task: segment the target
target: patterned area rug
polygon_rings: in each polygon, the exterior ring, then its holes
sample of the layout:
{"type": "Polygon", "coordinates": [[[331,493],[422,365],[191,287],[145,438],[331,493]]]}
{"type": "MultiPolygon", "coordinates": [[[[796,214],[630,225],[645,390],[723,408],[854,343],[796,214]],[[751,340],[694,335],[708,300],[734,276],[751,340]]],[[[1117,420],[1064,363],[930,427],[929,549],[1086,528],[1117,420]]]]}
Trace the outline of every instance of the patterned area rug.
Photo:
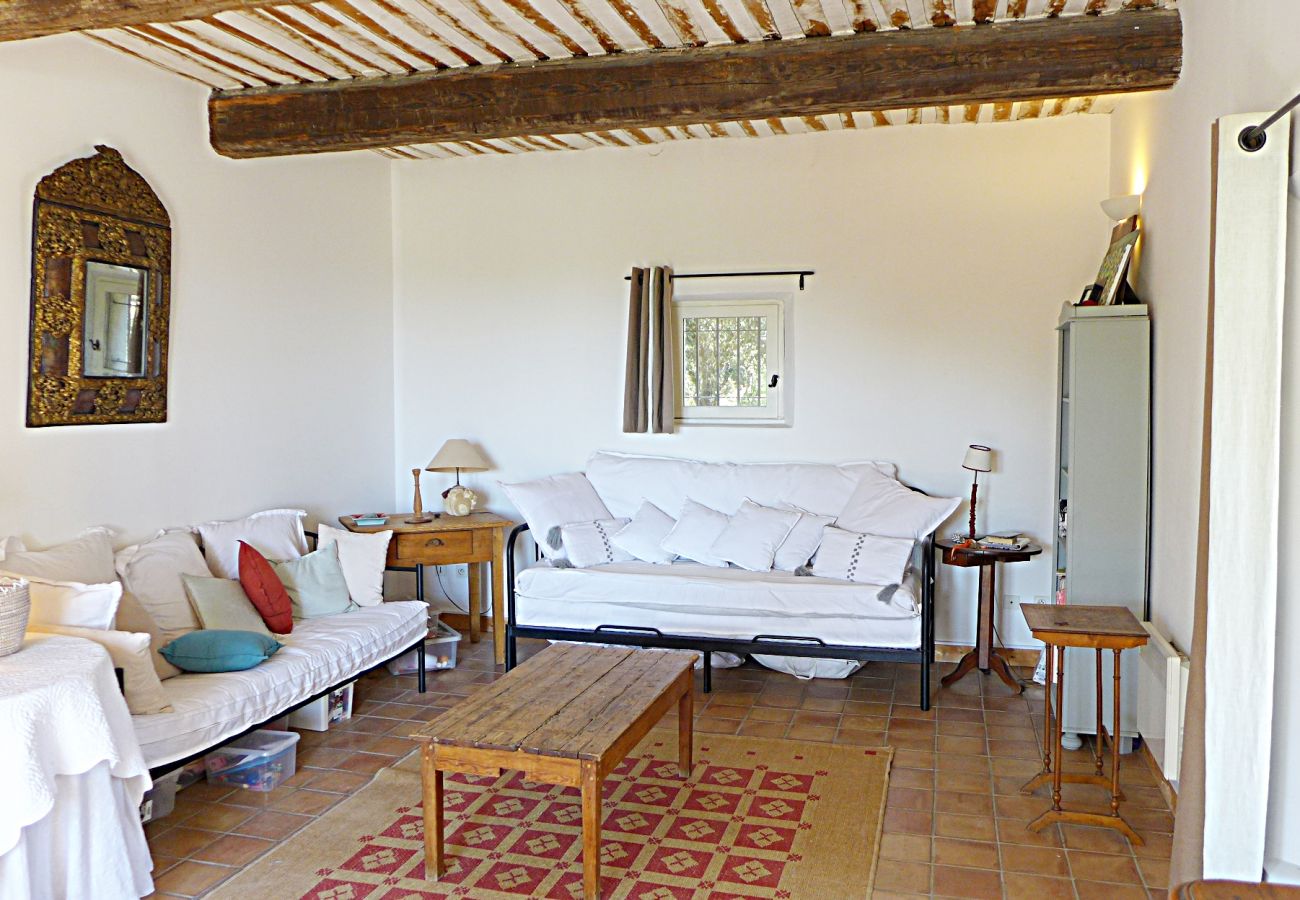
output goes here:
{"type": "MultiPolygon", "coordinates": [[[[675,733],[654,731],[605,782],[601,896],[618,900],[719,900],[769,898],[869,898],[874,879],[892,751],[698,734],[694,769],[689,780],[677,775],[675,733]]],[[[582,897],[581,819],[579,790],[524,781],[517,771],[495,778],[448,774],[445,788],[448,872],[440,882],[425,881],[418,753],[413,753],[392,769],[380,771],[371,784],[245,870],[212,895],[227,900],[300,897],[321,900],[417,900],[448,897],[496,899],[528,897],[570,900],[582,897]]]]}

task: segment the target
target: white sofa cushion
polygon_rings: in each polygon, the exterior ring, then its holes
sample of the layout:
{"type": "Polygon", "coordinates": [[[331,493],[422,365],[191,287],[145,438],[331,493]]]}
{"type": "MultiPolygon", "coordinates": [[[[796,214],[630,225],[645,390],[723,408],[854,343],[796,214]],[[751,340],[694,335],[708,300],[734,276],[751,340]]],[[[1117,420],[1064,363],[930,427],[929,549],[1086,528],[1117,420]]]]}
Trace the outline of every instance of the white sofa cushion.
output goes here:
{"type": "Polygon", "coordinates": [[[85,639],[99,644],[107,650],[115,667],[123,669],[123,694],[130,712],[135,715],[147,715],[171,710],[158,675],[152,663],[150,648],[150,635],[146,633],[133,633],[125,631],[50,625],[37,625],[29,630],[85,639]]]}
{"type": "Polygon", "coordinates": [[[775,554],[772,567],[780,571],[794,572],[801,567],[807,565],[816,552],[821,543],[824,529],[834,521],[834,517],[818,515],[804,510],[797,510],[801,514],[799,520],[775,554]]]}
{"type": "Polygon", "coordinates": [[[711,546],[710,551],[713,555],[747,570],[760,572],[772,569],[777,550],[786,540],[802,517],[800,512],[766,507],[746,499],[711,546]]]}
{"type": "Polygon", "coordinates": [[[534,540],[546,558],[555,559],[564,557],[559,531],[562,525],[608,519],[613,517],[585,475],[581,473],[568,473],[545,477],[526,482],[501,485],[510,500],[528,524],[534,540]]]}
{"type": "Polygon", "coordinates": [[[352,601],[359,606],[372,606],[383,602],[384,574],[387,562],[387,551],[394,531],[388,530],[372,533],[355,533],[319,522],[318,529],[318,548],[324,548],[337,543],[339,559],[352,601]]]}
{"type": "Polygon", "coordinates": [[[612,543],[638,560],[658,564],[669,564],[676,558],[675,554],[663,548],[662,543],[675,525],[675,520],[649,501],[643,501],[628,523],[613,536],[612,543]]]}
{"type": "Polygon", "coordinates": [[[935,530],[960,505],[960,498],[932,497],[912,490],[879,472],[864,472],[847,504],[837,517],[836,527],[849,531],[889,537],[921,540],[935,530]]]}
{"type": "Polygon", "coordinates": [[[184,575],[209,576],[213,575],[199,550],[196,535],[184,530],[164,530],[148,541],[127,547],[117,553],[115,564],[126,590],[132,593],[160,630],[174,637],[199,627],[182,581],[184,575]]]}
{"type": "Polygon", "coordinates": [[[629,523],[629,519],[605,519],[584,523],[575,523],[562,526],[561,533],[565,556],[572,566],[580,568],[629,561],[636,558],[613,542],[613,536],[629,523]]]}
{"type": "Polygon", "coordinates": [[[664,550],[681,557],[710,566],[725,567],[729,564],[727,560],[715,554],[711,547],[728,526],[731,516],[689,499],[683,504],[679,517],[671,530],[664,538],[661,545],[664,550]]]}
{"type": "Polygon", "coordinates": [[[304,556],[308,551],[303,523],[307,511],[299,509],[276,509],[259,512],[236,520],[207,522],[193,527],[201,537],[208,566],[215,577],[239,580],[239,542],[244,541],[256,549],[269,560],[289,560],[304,556]]]}
{"type": "Polygon", "coordinates": [[[863,472],[870,471],[891,479],[898,471],[891,463],[857,462],[836,465],[812,463],[741,463],[711,462],[599,450],[589,458],[585,474],[613,517],[632,516],[645,499],[664,510],[680,510],[688,498],[729,515],[735,512],[747,498],[768,507],[793,506],[824,515],[839,516],[855,489],[863,472]]]}
{"type": "Polygon", "coordinates": [[[117,577],[114,568],[111,529],[100,526],[84,530],[77,539],[43,550],[28,550],[18,537],[8,537],[0,540],[0,567],[10,573],[53,581],[99,584],[115,581],[117,577]]]}
{"type": "Polygon", "coordinates": [[[0,576],[6,575],[24,578],[28,581],[30,602],[29,622],[31,626],[64,626],[90,629],[107,630],[112,628],[118,605],[122,595],[122,584],[116,581],[100,584],[56,581],[4,571],[0,563],[0,576]]]}
{"type": "Polygon", "coordinates": [[[901,583],[912,554],[914,540],[850,532],[836,527],[829,527],[824,530],[821,545],[814,560],[813,573],[818,576],[866,584],[892,585],[901,583]]]}

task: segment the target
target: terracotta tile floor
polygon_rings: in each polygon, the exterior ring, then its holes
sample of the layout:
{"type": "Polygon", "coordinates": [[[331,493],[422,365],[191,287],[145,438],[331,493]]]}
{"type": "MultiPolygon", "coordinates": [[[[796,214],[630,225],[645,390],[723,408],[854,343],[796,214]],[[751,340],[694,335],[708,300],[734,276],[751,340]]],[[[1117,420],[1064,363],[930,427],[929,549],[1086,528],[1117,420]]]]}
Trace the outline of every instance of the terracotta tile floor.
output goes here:
{"type": "MultiPolygon", "coordinates": [[[[918,666],[872,663],[848,680],[806,682],[750,664],[739,669],[715,671],[713,693],[697,695],[697,731],[896,748],[874,897],[1066,898],[1118,900],[1165,896],[1173,820],[1150,772],[1136,756],[1125,757],[1122,778],[1127,798],[1122,811],[1147,842],[1135,850],[1110,830],[1057,825],[1037,835],[1024,825],[1049,805],[1047,798],[1020,796],[1017,788],[1041,767],[1042,689],[1033,685],[1018,697],[994,678],[972,674],[950,689],[939,689],[937,681],[951,666],[936,665],[933,708],[924,714],[917,708],[918,666]]],[[[295,777],[273,792],[258,794],[197,783],[179,793],[173,814],[146,827],[156,866],[154,876],[158,897],[199,897],[366,784],[373,773],[396,762],[415,745],[402,736],[496,677],[488,639],[474,646],[465,640],[457,670],[430,674],[428,694],[417,694],[413,677],[368,676],[357,686],[353,719],[324,733],[301,732],[295,777]]],[[[1102,790],[1066,785],[1066,798],[1104,809],[1102,790]]],[[[1087,768],[1086,750],[1067,755],[1068,767],[1087,768]]],[[[521,656],[544,646],[532,643],[521,656]]]]}

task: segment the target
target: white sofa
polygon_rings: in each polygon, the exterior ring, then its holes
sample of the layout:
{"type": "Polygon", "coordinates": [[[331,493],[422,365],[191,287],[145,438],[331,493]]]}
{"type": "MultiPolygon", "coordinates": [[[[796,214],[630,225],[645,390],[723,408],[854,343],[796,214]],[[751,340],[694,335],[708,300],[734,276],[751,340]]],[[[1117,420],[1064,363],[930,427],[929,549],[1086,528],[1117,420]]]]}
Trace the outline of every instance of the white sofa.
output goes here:
{"type": "MultiPolygon", "coordinates": [[[[912,563],[899,586],[874,585],[779,571],[756,572],[679,560],[667,565],[636,561],[573,569],[533,554],[521,570],[520,542],[530,525],[518,526],[511,535],[508,552],[507,667],[513,666],[515,640],[521,637],[698,649],[703,652],[705,689],[709,690],[712,653],[751,654],[762,663],[802,677],[845,677],[870,659],[921,663],[921,708],[929,708],[929,667],[934,655],[934,530],[956,505],[955,501],[934,503],[937,518],[918,539],[912,563]]],[[[729,464],[601,451],[590,458],[584,474],[613,518],[631,518],[645,499],[674,516],[688,498],[730,515],[747,499],[766,505],[791,505],[820,515],[844,517],[868,474],[895,479],[897,469],[890,463],[865,462],[836,465],[795,463],[729,464]]]]}

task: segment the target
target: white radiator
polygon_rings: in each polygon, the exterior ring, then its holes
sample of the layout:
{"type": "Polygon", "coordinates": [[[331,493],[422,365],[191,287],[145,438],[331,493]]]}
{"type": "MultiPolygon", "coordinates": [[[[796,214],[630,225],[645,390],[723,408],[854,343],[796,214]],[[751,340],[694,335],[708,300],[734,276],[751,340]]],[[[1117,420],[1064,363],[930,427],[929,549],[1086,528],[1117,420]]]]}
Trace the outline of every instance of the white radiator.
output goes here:
{"type": "Polygon", "coordinates": [[[1166,779],[1177,788],[1182,749],[1183,722],[1189,667],[1189,659],[1178,651],[1150,622],[1143,622],[1151,641],[1140,650],[1140,669],[1137,707],[1139,732],[1166,779]]]}

